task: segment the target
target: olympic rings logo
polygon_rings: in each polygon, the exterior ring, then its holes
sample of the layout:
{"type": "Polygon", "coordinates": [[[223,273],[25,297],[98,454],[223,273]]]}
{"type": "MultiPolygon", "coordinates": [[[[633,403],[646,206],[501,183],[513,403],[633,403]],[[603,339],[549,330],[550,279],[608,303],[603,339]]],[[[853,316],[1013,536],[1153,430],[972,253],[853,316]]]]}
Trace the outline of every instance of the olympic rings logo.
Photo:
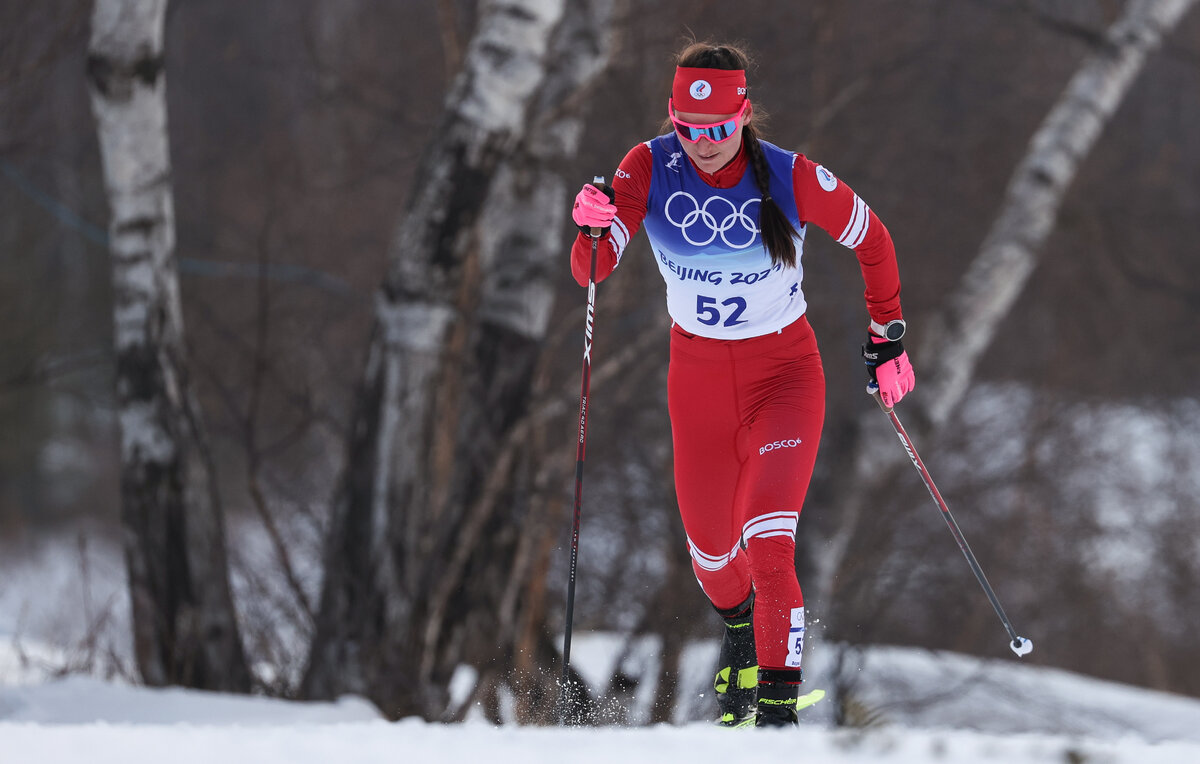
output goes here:
{"type": "Polygon", "coordinates": [[[749,205],[761,203],[760,198],[750,198],[739,207],[732,202],[720,196],[711,196],[701,205],[696,198],[686,191],[677,191],[670,196],[664,205],[664,213],[668,222],[681,230],[684,238],[689,244],[699,247],[713,243],[718,235],[726,245],[734,249],[744,249],[752,245],[760,231],[755,219],[748,215],[746,210],[749,205]],[[690,200],[693,208],[684,214],[682,220],[676,220],[671,211],[672,202],[679,196],[690,200]],[[708,209],[714,203],[728,204],[729,212],[718,222],[717,217],[708,209]],[[741,239],[744,234],[748,234],[747,241],[740,243],[730,240],[726,233],[736,226],[740,226],[740,232],[735,233],[734,239],[741,239]],[[708,231],[708,236],[702,240],[693,239],[692,232],[697,226],[708,231]]]}

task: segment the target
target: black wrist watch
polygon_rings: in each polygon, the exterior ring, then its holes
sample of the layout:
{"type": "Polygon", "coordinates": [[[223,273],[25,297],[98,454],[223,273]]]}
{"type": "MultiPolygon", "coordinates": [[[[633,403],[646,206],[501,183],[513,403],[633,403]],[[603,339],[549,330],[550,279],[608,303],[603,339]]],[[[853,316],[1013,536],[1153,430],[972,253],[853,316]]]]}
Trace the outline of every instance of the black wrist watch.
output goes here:
{"type": "Polygon", "coordinates": [[[901,319],[897,319],[888,322],[887,324],[880,324],[872,319],[869,329],[879,336],[889,341],[898,341],[903,337],[906,331],[906,322],[901,319]]]}

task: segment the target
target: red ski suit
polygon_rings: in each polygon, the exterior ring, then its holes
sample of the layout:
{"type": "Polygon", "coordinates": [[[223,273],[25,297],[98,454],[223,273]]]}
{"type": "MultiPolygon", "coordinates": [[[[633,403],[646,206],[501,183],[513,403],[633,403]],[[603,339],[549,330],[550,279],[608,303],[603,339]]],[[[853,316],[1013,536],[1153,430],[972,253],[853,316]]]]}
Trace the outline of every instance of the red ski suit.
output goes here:
{"type": "MultiPolygon", "coordinates": [[[[755,316],[739,293],[719,292],[744,274],[719,270],[743,243],[746,201],[710,198],[701,206],[696,199],[705,194],[733,196],[734,187],[745,189],[746,148],[729,165],[711,174],[699,170],[665,142],[634,146],[620,165],[612,184],[618,213],[611,229],[598,244],[597,281],[612,274],[628,243],[644,222],[668,287],[668,310],[672,313],[671,355],[668,388],[677,494],[694,572],[709,600],[720,610],[746,601],[752,585],[755,593],[754,625],[759,664],[765,668],[799,668],[803,633],[803,600],[794,565],[795,529],[814,466],[824,417],[824,377],[815,337],[804,315],[799,273],[769,263],[757,274],[765,285],[774,279],[774,302],[784,301],[772,315],[755,316]],[[703,245],[675,257],[655,240],[654,231],[678,229],[690,245],[709,244],[719,250],[706,260],[703,245]],[[681,168],[699,176],[705,188],[683,186],[671,196],[653,184],[676,180],[681,168]]],[[[802,155],[790,155],[791,189],[772,186],[772,195],[793,194],[801,235],[806,224],[814,223],[857,252],[870,319],[881,324],[900,318],[900,285],[894,247],[888,230],[849,187],[802,155]]],[[[581,234],[572,248],[572,270],[577,281],[586,286],[591,258],[591,239],[581,234]]]]}

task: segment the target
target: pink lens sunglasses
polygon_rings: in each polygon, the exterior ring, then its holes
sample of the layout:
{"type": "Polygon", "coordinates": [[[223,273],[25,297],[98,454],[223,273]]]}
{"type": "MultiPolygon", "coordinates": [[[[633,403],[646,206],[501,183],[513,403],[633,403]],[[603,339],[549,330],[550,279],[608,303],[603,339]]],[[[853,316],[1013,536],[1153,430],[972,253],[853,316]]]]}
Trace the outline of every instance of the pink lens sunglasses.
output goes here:
{"type": "Polygon", "coordinates": [[[718,123],[704,124],[689,123],[676,119],[674,115],[673,99],[669,99],[669,116],[677,132],[681,138],[691,143],[697,143],[701,137],[705,137],[714,143],[721,143],[729,139],[736,133],[739,121],[745,112],[749,104],[749,100],[743,100],[742,105],[737,114],[730,119],[718,123]]]}

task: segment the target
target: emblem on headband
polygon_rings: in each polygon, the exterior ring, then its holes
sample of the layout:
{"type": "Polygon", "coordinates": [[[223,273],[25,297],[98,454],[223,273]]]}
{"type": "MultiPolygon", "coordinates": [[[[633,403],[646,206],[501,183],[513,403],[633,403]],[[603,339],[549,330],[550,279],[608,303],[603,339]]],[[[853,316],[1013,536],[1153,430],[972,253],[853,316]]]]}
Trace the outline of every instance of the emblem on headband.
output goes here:
{"type": "Polygon", "coordinates": [[[699,101],[707,99],[712,93],[712,88],[709,82],[703,79],[699,79],[692,82],[689,88],[689,92],[692,98],[699,101]]]}

